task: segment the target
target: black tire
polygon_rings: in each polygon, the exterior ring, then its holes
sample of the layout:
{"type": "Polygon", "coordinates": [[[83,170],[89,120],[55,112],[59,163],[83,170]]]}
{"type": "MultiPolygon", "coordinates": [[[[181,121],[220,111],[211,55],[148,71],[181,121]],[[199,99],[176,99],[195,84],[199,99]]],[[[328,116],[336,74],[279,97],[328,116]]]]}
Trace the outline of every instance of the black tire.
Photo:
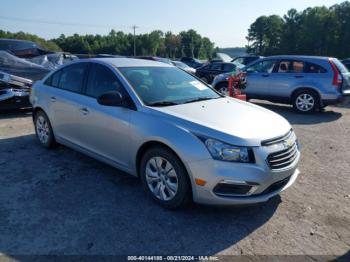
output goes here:
{"type": "Polygon", "coordinates": [[[162,206],[169,209],[176,209],[184,207],[190,203],[192,199],[192,193],[191,186],[187,172],[182,162],[172,151],[165,147],[159,146],[155,146],[146,151],[141,160],[140,167],[140,175],[142,182],[144,188],[148,195],[156,202],[162,206]],[[162,200],[156,197],[152,191],[147,181],[146,174],[146,168],[148,161],[155,157],[159,157],[164,159],[169,162],[172,166],[176,173],[177,179],[177,191],[173,198],[169,200],[162,200]]]}
{"type": "Polygon", "coordinates": [[[34,119],[34,123],[36,136],[40,144],[46,148],[53,148],[57,146],[57,144],[55,140],[54,135],[51,124],[46,114],[42,111],[39,111],[35,113],[34,119]],[[47,126],[47,139],[43,139],[41,136],[40,125],[40,121],[42,122],[43,119],[46,122],[47,126]]]}
{"type": "Polygon", "coordinates": [[[227,93],[228,93],[228,83],[222,82],[215,86],[216,91],[217,91],[222,94],[226,95],[228,94],[222,93],[221,90],[226,88],[227,93]]]}
{"type": "Polygon", "coordinates": [[[305,114],[312,113],[320,110],[320,100],[319,96],[315,91],[309,90],[301,90],[294,94],[292,100],[292,105],[296,112],[305,114]],[[303,107],[300,103],[299,105],[300,100],[298,100],[303,98],[304,97],[310,99],[309,102],[313,101],[313,105],[311,106],[307,106],[303,107]]]}

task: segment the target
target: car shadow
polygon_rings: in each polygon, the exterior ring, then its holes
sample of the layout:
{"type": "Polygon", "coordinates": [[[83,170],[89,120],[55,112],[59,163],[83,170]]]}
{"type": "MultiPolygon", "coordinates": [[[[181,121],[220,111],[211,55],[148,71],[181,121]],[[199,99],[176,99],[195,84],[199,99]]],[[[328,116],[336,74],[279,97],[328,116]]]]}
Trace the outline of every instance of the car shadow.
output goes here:
{"type": "Polygon", "coordinates": [[[2,171],[0,178],[0,252],[6,256],[21,260],[21,255],[55,254],[94,255],[124,255],[131,254],[150,255],[163,254],[213,255],[234,245],[266,223],[273,216],[282,199],[278,196],[263,204],[240,208],[203,206],[193,204],[184,209],[176,211],[167,210],[160,207],[147,197],[138,179],[62,146],[54,150],[43,149],[36,141],[34,135],[19,137],[0,140],[0,167],[2,171]]]}
{"type": "Polygon", "coordinates": [[[255,104],[263,107],[279,114],[288,120],[292,124],[306,125],[310,125],[335,121],[342,117],[341,113],[333,111],[331,106],[326,108],[325,112],[318,112],[310,114],[302,114],[295,112],[293,108],[289,105],[275,104],[261,102],[251,101],[255,104]]]}
{"type": "Polygon", "coordinates": [[[31,117],[32,115],[32,108],[24,108],[24,109],[6,110],[0,110],[0,120],[16,118],[25,117],[31,117]]]}

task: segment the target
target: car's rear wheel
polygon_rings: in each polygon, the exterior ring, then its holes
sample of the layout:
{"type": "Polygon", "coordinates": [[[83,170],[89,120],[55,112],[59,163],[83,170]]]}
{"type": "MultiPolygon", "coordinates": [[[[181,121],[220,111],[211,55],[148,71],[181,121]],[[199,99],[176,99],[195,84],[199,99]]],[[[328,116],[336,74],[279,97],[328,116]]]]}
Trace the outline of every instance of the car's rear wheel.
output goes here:
{"type": "Polygon", "coordinates": [[[41,145],[47,148],[51,148],[55,146],[56,146],[56,142],[54,136],[51,124],[46,114],[42,111],[39,111],[35,113],[34,122],[36,135],[41,145]]]}
{"type": "Polygon", "coordinates": [[[319,99],[319,97],[316,92],[309,90],[304,90],[306,91],[301,91],[295,94],[293,100],[293,106],[296,111],[300,113],[309,113],[314,112],[318,110],[320,106],[319,99]]]}
{"type": "Polygon", "coordinates": [[[144,188],[152,198],[155,201],[166,208],[175,209],[184,206],[190,202],[191,198],[191,193],[190,182],[186,170],[181,161],[172,151],[164,147],[158,146],[150,149],[146,152],[142,158],[140,168],[140,174],[144,188]]]}

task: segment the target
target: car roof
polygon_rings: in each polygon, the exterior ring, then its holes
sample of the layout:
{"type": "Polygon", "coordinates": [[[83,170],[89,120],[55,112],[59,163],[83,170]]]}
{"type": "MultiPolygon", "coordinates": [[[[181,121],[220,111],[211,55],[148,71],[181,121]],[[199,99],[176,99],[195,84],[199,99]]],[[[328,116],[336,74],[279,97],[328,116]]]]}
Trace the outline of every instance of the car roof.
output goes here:
{"type": "Polygon", "coordinates": [[[28,40],[15,39],[1,38],[0,37],[0,41],[5,41],[20,42],[34,43],[37,44],[35,42],[28,40]]]}
{"type": "Polygon", "coordinates": [[[317,59],[328,60],[329,58],[330,57],[318,56],[314,56],[298,55],[277,55],[273,56],[269,56],[262,59],[272,59],[270,58],[279,59],[317,59]]]}
{"type": "Polygon", "coordinates": [[[124,58],[120,57],[122,58],[91,58],[86,60],[88,61],[92,61],[101,62],[112,65],[112,66],[117,67],[172,67],[172,65],[161,62],[150,60],[141,59],[133,58],[124,58]]]}

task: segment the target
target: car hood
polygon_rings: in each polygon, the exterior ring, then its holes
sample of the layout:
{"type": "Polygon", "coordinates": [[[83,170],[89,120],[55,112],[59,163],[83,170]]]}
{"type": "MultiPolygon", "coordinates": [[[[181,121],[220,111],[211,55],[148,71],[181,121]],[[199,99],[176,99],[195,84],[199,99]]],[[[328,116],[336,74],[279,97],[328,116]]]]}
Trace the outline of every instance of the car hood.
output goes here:
{"type": "Polygon", "coordinates": [[[290,124],[281,116],[273,112],[258,106],[232,98],[223,98],[166,107],[154,108],[155,112],[163,114],[174,124],[191,132],[198,135],[206,136],[221,140],[235,145],[250,146],[259,146],[263,140],[269,139],[281,136],[287,133],[291,128],[290,124]]]}

